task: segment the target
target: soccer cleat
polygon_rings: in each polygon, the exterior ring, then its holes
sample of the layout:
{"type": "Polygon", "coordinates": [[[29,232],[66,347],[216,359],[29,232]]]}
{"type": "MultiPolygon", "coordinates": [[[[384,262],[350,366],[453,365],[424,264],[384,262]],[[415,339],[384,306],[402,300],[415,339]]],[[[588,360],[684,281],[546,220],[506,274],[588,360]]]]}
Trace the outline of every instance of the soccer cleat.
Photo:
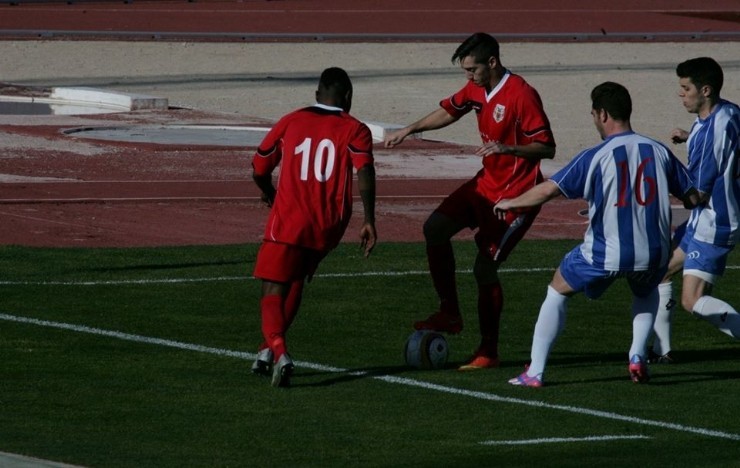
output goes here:
{"type": "Polygon", "coordinates": [[[257,357],[253,364],[251,369],[254,374],[265,376],[269,376],[272,370],[273,354],[272,350],[269,348],[265,348],[257,352],[257,357]]]}
{"type": "Polygon", "coordinates": [[[488,356],[482,352],[479,348],[475,353],[472,358],[468,363],[463,365],[458,368],[459,371],[467,371],[484,369],[491,368],[495,368],[499,367],[500,362],[498,358],[493,358],[488,356]]]}
{"type": "Polygon", "coordinates": [[[675,363],[675,360],[670,352],[670,351],[664,355],[660,355],[656,353],[652,350],[650,350],[648,356],[648,364],[670,364],[675,363]]]}
{"type": "Polygon", "coordinates": [[[439,311],[433,314],[424,320],[415,322],[413,326],[415,330],[431,330],[439,332],[444,332],[450,334],[457,334],[461,332],[463,327],[462,318],[458,315],[454,315],[439,311]]]}
{"type": "Polygon", "coordinates": [[[293,373],[294,367],[293,361],[287,353],[283,353],[273,367],[272,379],[271,384],[275,387],[288,387],[290,384],[290,379],[293,373]]]}
{"type": "Polygon", "coordinates": [[[636,354],[631,357],[628,368],[631,380],[635,383],[647,383],[650,378],[648,370],[647,364],[642,356],[636,354]]]}
{"type": "Polygon", "coordinates": [[[525,369],[523,373],[516,377],[509,380],[508,383],[512,385],[519,386],[523,386],[527,387],[538,388],[543,386],[542,374],[530,377],[525,369]]]}

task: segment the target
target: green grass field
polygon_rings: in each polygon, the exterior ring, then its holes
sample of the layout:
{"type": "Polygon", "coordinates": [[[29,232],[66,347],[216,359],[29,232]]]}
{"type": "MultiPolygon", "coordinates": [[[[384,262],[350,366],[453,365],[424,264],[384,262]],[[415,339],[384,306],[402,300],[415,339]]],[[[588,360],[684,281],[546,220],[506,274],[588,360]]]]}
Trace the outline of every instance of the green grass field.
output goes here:
{"type": "MultiPolygon", "coordinates": [[[[524,241],[501,273],[506,298],[501,337],[501,368],[464,374],[453,369],[478,345],[475,282],[469,270],[475,251],[473,243],[457,242],[459,288],[466,325],[461,335],[449,337],[451,368],[432,372],[406,368],[401,352],[414,320],[426,316],[436,305],[421,244],[381,244],[368,261],[355,245],[343,245],[326,259],[306,291],[303,307],[287,338],[297,366],[291,389],[277,389],[248,370],[261,337],[258,307],[260,284],[250,277],[257,245],[138,249],[44,249],[0,246],[0,451],[79,465],[104,467],[265,466],[569,466],[740,467],[740,345],[678,308],[673,339],[678,364],[651,366],[653,378],[649,385],[634,385],[627,376],[627,352],[631,338],[630,297],[626,286],[619,282],[597,302],[578,296],[570,302],[568,322],[551,355],[543,389],[514,388],[505,382],[519,373],[528,359],[534,322],[552,272],[574,241],[524,241]]],[[[715,295],[740,306],[740,254],[735,250],[715,295]]]]}

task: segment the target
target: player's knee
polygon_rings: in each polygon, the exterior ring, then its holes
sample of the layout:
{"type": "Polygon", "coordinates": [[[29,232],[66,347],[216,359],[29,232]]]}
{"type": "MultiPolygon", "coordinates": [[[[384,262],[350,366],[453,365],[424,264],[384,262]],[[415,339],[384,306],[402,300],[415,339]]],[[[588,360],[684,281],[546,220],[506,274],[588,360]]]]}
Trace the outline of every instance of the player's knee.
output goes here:
{"type": "Polygon", "coordinates": [[[481,255],[478,255],[473,267],[473,273],[477,283],[480,284],[493,284],[499,281],[497,272],[498,270],[498,264],[492,260],[481,255]]]}
{"type": "Polygon", "coordinates": [[[483,285],[488,284],[494,284],[499,282],[497,272],[494,270],[479,268],[474,268],[474,275],[477,284],[483,285]]]}
{"type": "Polygon", "coordinates": [[[434,238],[436,233],[435,230],[434,224],[432,221],[431,217],[424,222],[423,227],[423,233],[426,241],[429,243],[430,239],[434,238]]]}
{"type": "Polygon", "coordinates": [[[691,312],[693,311],[694,306],[698,300],[700,298],[690,294],[682,294],[681,301],[682,306],[686,311],[691,312]]]}
{"type": "Polygon", "coordinates": [[[690,312],[692,312],[695,305],[700,298],[706,295],[711,295],[712,289],[712,284],[704,281],[697,283],[694,281],[687,281],[687,277],[685,275],[681,295],[681,304],[684,309],[690,312]]]}
{"type": "Polygon", "coordinates": [[[423,228],[423,232],[425,239],[428,244],[440,244],[448,241],[451,237],[448,233],[447,223],[445,223],[443,219],[433,214],[425,221],[423,228]]]}

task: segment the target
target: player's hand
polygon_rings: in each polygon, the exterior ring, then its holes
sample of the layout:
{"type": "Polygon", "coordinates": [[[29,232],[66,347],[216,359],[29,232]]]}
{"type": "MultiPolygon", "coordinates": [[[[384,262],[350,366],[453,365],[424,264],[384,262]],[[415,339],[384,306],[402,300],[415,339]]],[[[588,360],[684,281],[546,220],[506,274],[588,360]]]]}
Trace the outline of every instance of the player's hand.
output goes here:
{"type": "Polygon", "coordinates": [[[395,131],[385,135],[384,140],[384,146],[387,148],[392,148],[403,142],[406,137],[407,137],[409,133],[406,129],[402,129],[395,131]]]}
{"type": "Polygon", "coordinates": [[[487,142],[477,149],[475,153],[478,156],[483,157],[488,156],[494,154],[507,153],[511,153],[511,148],[502,144],[497,141],[491,141],[487,142]]]}
{"type": "Polygon", "coordinates": [[[506,199],[502,199],[495,205],[493,209],[496,216],[501,220],[505,220],[507,212],[512,209],[512,205],[511,200],[506,199]]]}
{"type": "Polygon", "coordinates": [[[360,230],[361,247],[364,251],[365,258],[368,258],[375,246],[377,241],[377,233],[374,224],[367,222],[365,222],[360,230]]]}
{"type": "Polygon", "coordinates": [[[671,132],[671,141],[675,144],[680,144],[685,142],[688,140],[689,134],[687,131],[679,128],[674,128],[671,132]]]}

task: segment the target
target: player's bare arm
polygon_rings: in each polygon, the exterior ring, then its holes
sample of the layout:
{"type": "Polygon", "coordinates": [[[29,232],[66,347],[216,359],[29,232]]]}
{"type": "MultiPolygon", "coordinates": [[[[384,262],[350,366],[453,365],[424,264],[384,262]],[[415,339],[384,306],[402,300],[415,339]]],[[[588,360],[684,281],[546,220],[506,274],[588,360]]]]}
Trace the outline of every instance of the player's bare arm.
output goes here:
{"type": "Polygon", "coordinates": [[[482,157],[498,154],[507,154],[531,160],[553,159],[555,155],[556,149],[554,146],[550,146],[537,142],[531,143],[527,145],[516,145],[512,146],[503,144],[497,141],[492,141],[484,144],[476,150],[476,155],[482,157]]]}
{"type": "Polygon", "coordinates": [[[263,175],[253,174],[253,179],[256,184],[261,191],[261,201],[267,204],[268,208],[272,206],[274,202],[277,190],[275,188],[272,181],[272,174],[263,175]]]}
{"type": "Polygon", "coordinates": [[[546,180],[519,196],[513,199],[501,199],[494,207],[494,211],[500,219],[504,219],[507,211],[509,211],[539,206],[554,198],[561,195],[559,187],[553,181],[546,180]]]}
{"type": "Polygon", "coordinates": [[[375,226],[375,208],[376,186],[375,170],[373,164],[367,164],[358,170],[357,174],[358,178],[358,188],[362,202],[364,211],[364,221],[360,231],[361,247],[364,251],[366,259],[375,247],[377,240],[377,232],[375,226]]]}
{"type": "Polygon", "coordinates": [[[687,141],[689,136],[689,132],[685,130],[678,128],[674,128],[671,132],[671,141],[675,144],[679,144],[683,143],[687,141]]]}
{"type": "Polygon", "coordinates": [[[394,147],[401,143],[406,137],[412,134],[430,130],[434,130],[445,127],[458,120],[458,118],[452,116],[444,108],[438,108],[423,118],[399,130],[389,133],[384,139],[384,143],[385,147],[390,148],[394,147]]]}

